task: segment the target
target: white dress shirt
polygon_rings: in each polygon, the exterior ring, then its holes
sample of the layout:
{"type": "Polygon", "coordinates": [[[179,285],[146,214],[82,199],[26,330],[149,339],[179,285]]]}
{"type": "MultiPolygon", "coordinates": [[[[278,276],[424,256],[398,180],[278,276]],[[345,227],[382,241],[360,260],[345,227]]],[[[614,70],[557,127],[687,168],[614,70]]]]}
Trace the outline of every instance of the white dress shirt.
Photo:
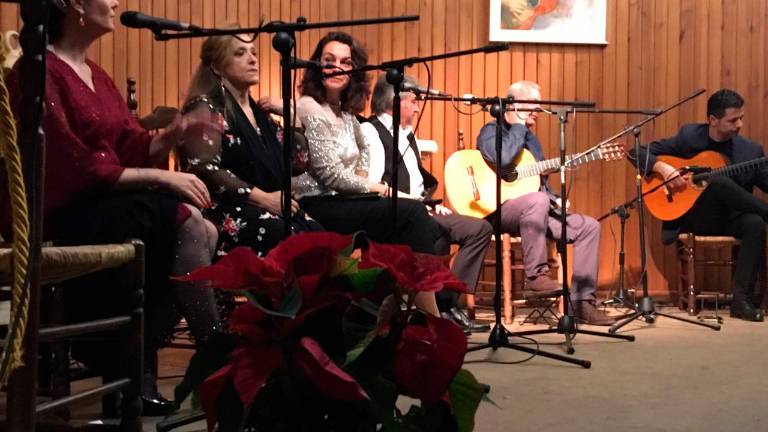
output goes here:
{"type": "MultiPolygon", "coordinates": [[[[408,139],[408,135],[412,133],[410,126],[404,128],[401,126],[398,146],[410,179],[410,193],[406,195],[407,194],[399,193],[405,197],[421,200],[424,190],[424,181],[418,166],[418,155],[411,149],[408,139]]],[[[361,125],[362,131],[370,146],[370,162],[368,174],[371,182],[380,182],[385,170],[385,158],[384,147],[382,143],[377,130],[371,123],[366,122],[361,125]]],[[[393,118],[390,114],[384,113],[376,116],[379,120],[392,134],[393,118]]]]}

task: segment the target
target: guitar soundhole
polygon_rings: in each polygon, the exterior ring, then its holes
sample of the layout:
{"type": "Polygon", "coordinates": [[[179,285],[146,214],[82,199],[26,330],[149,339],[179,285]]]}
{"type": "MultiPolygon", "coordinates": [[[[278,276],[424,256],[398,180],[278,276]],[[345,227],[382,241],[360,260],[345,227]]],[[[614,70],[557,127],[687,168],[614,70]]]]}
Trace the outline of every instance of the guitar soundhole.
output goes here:
{"type": "Polygon", "coordinates": [[[519,175],[519,174],[516,169],[515,171],[513,168],[510,173],[509,180],[506,181],[512,182],[516,181],[519,175]]]}

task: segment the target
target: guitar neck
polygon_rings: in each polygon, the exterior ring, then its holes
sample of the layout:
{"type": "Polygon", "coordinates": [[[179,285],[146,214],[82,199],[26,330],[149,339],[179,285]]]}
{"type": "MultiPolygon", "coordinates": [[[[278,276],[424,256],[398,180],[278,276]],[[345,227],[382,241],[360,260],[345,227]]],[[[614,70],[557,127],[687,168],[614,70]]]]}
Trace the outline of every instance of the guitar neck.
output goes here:
{"type": "Polygon", "coordinates": [[[765,156],[763,157],[748,161],[730,165],[726,165],[706,173],[697,174],[693,175],[693,182],[706,180],[715,177],[721,177],[723,176],[728,177],[748,172],[765,164],[768,160],[765,156]]]}
{"type": "MultiPolygon", "coordinates": [[[[518,178],[537,176],[545,172],[560,169],[560,158],[552,158],[517,168],[518,178]]],[[[601,154],[599,149],[597,149],[584,154],[572,155],[567,155],[565,159],[567,167],[574,167],[589,162],[601,159],[601,154]]]]}

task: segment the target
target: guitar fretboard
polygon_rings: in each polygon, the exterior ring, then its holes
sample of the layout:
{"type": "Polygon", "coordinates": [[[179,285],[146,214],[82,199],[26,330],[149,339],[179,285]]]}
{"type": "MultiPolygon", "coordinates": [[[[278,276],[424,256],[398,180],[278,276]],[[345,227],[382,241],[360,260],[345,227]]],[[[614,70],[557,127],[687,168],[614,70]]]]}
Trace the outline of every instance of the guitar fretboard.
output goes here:
{"type": "Polygon", "coordinates": [[[696,174],[692,176],[692,180],[695,182],[705,181],[713,177],[728,177],[749,172],[759,167],[768,163],[768,160],[765,156],[763,157],[740,163],[724,166],[705,173],[696,174]]]}
{"type": "MultiPolygon", "coordinates": [[[[554,158],[537,162],[533,164],[517,168],[518,178],[537,176],[547,171],[556,170],[560,168],[560,158],[554,158]]],[[[574,155],[567,155],[565,159],[567,167],[574,167],[579,165],[585,163],[602,159],[601,147],[575,158],[574,155]]]]}

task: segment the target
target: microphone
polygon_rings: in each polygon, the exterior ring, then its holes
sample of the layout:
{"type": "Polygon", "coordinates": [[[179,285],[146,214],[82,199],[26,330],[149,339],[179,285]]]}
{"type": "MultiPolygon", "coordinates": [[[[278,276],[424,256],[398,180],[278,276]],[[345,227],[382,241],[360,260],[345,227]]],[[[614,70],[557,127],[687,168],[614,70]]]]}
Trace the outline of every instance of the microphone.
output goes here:
{"type": "Polygon", "coordinates": [[[401,87],[401,91],[407,92],[411,92],[417,94],[426,94],[436,96],[449,96],[448,94],[432,88],[428,88],[421,86],[409,83],[403,83],[401,87]]]}
{"type": "Polygon", "coordinates": [[[320,72],[327,66],[317,61],[305,60],[294,57],[290,57],[289,64],[291,69],[309,69],[320,72]]]}
{"type": "Polygon", "coordinates": [[[127,27],[139,29],[146,28],[156,33],[165,30],[179,31],[198,30],[202,29],[195,25],[184,22],[151,16],[135,11],[126,11],[121,14],[120,20],[121,24],[127,27]]]}

